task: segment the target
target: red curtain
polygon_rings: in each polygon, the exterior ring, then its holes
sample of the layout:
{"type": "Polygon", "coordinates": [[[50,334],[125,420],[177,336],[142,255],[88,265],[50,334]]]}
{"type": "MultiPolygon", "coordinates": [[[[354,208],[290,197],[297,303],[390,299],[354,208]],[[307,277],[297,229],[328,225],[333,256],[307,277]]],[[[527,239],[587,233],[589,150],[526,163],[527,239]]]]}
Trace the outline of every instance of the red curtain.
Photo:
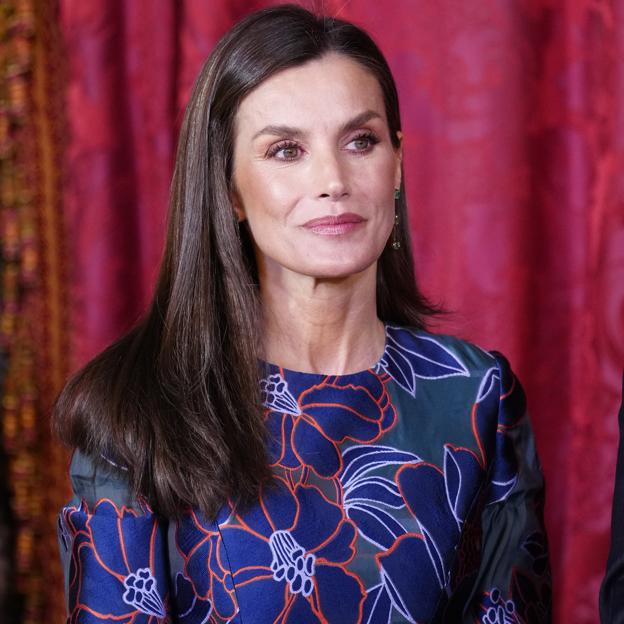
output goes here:
{"type": "MultiPolygon", "coordinates": [[[[393,69],[400,91],[405,138],[406,175],[417,271],[424,291],[453,312],[437,327],[508,354],[526,388],[548,486],[547,513],[555,578],[555,605],[557,622],[597,623],[597,595],[606,560],[617,433],[616,411],[624,356],[624,22],[623,0],[482,0],[380,3],[373,0],[327,0],[302,4],[357,22],[374,35],[393,69]]],[[[244,14],[273,2],[242,0],[112,0],[108,2],[61,0],[61,18],[70,68],[66,111],[70,126],[64,206],[72,266],[73,366],[84,362],[135,321],[149,300],[161,251],[176,131],[194,76],[220,35],[244,14]]]]}

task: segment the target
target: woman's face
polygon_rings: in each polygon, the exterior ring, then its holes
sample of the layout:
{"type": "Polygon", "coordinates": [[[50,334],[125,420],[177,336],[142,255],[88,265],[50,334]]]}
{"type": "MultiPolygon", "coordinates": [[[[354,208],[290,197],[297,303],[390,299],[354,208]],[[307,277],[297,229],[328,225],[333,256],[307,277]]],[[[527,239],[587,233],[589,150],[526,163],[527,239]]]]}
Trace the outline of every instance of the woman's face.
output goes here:
{"type": "Polygon", "coordinates": [[[287,271],[316,278],[342,278],[362,271],[377,262],[391,233],[394,221],[394,189],[401,185],[401,149],[395,150],[390,139],[382,91],[375,77],[361,65],[345,56],[333,53],[298,67],[284,70],[263,82],[242,101],[236,116],[233,177],[233,202],[239,218],[247,220],[254,243],[261,278],[272,273],[287,271]]]}

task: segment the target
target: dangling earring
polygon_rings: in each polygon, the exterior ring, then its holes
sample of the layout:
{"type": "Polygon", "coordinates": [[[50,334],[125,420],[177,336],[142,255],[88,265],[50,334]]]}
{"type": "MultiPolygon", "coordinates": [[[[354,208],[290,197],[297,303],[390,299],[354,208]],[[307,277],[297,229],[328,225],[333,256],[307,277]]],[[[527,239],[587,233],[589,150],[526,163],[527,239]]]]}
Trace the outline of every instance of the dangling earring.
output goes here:
{"type": "MultiPolygon", "coordinates": [[[[395,206],[395,216],[393,232],[392,248],[395,250],[399,250],[401,248],[401,244],[399,236],[399,215],[395,206]]],[[[400,189],[396,188],[394,197],[395,202],[399,200],[400,196],[400,189]]]]}

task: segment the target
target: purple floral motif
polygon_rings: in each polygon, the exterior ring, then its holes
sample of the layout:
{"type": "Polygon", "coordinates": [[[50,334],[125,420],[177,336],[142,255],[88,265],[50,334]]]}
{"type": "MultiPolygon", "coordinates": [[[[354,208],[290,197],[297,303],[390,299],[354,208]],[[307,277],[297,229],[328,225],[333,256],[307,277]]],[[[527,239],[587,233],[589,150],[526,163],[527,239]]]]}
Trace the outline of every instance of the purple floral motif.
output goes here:
{"type": "MultiPolygon", "coordinates": [[[[364,589],[358,577],[346,568],[355,555],[356,530],[351,521],[346,518],[341,508],[327,499],[316,487],[299,485],[292,490],[284,480],[276,477],[275,484],[261,495],[260,504],[229,518],[230,522],[220,526],[221,538],[204,556],[208,557],[205,574],[225,576],[225,570],[230,570],[240,610],[253,612],[256,624],[271,624],[275,622],[322,622],[345,624],[360,622],[364,598],[364,589]]],[[[198,549],[185,531],[186,542],[181,550],[192,556],[198,549]]],[[[197,539],[204,540],[203,534],[198,532],[197,539]]]]}
{"type": "Polygon", "coordinates": [[[367,590],[367,595],[365,600],[362,620],[363,624],[386,624],[390,621],[390,617],[392,609],[392,602],[388,592],[384,584],[381,583],[367,590]]]}
{"type": "MultiPolygon", "coordinates": [[[[193,594],[203,600],[211,603],[212,609],[219,621],[228,621],[236,615],[237,607],[233,582],[227,566],[223,567],[219,564],[217,554],[220,536],[217,524],[206,519],[196,511],[188,511],[177,521],[175,539],[177,547],[184,560],[184,572],[192,586],[193,594]]],[[[229,510],[226,506],[218,520],[225,521],[229,515],[229,510]]]]}
{"type": "Polygon", "coordinates": [[[532,575],[519,568],[513,570],[509,593],[514,603],[518,622],[522,624],[545,624],[551,622],[551,615],[550,606],[552,602],[550,572],[548,565],[541,576],[532,575]]]}
{"type": "Polygon", "coordinates": [[[514,569],[509,593],[512,598],[506,598],[498,588],[493,588],[485,594],[480,607],[482,624],[545,624],[551,621],[551,615],[549,606],[551,602],[550,583],[549,576],[541,579],[535,577],[531,578],[519,569],[514,569]]]}
{"type": "Polygon", "coordinates": [[[124,602],[133,607],[146,614],[155,616],[161,618],[166,615],[163,603],[157,589],[157,583],[149,568],[142,568],[130,574],[123,581],[126,590],[123,595],[124,602]]]}
{"type": "MultiPolygon", "coordinates": [[[[342,468],[342,457],[338,446],[347,440],[370,443],[375,441],[396,423],[396,413],[385,386],[375,373],[367,371],[350,377],[326,377],[319,383],[306,388],[296,399],[296,407],[290,404],[287,411],[277,411],[274,407],[279,404],[282,408],[291,400],[286,393],[288,389],[286,385],[282,386],[281,375],[271,375],[268,379],[275,385],[269,409],[264,413],[271,440],[269,449],[273,464],[291,470],[301,467],[310,467],[319,477],[334,478],[342,468]],[[279,399],[275,393],[281,387],[279,399]]],[[[270,382],[265,380],[267,389],[270,382]]]]}
{"type": "Polygon", "coordinates": [[[492,470],[492,478],[490,484],[490,494],[488,500],[488,504],[493,504],[504,500],[508,497],[515,487],[518,480],[517,468],[517,464],[513,450],[513,442],[504,432],[500,431],[497,435],[497,459],[494,463],[492,470]]]}
{"type": "Polygon", "coordinates": [[[377,557],[381,583],[367,590],[362,622],[369,624],[386,623],[390,621],[392,611],[396,609],[408,622],[427,621],[432,614],[431,610],[437,603],[440,590],[425,539],[421,534],[409,533],[391,512],[405,508],[405,501],[396,482],[374,473],[380,468],[382,472],[389,467],[396,466],[401,470],[407,467],[420,465],[422,461],[417,455],[386,446],[353,446],[343,452],[344,468],[340,475],[344,507],[347,514],[355,523],[361,536],[381,550],[377,557]]]}
{"type": "Polygon", "coordinates": [[[176,621],[182,624],[208,624],[212,610],[212,604],[210,600],[199,598],[195,592],[191,581],[181,573],[177,573],[175,587],[176,621]]]}
{"type": "MultiPolygon", "coordinates": [[[[118,508],[108,500],[64,509],[58,528],[68,574],[69,623],[169,624],[237,624],[250,618],[259,624],[382,624],[397,620],[415,623],[461,619],[458,610],[470,609],[471,622],[483,624],[546,624],[550,606],[547,544],[541,528],[538,462],[523,464],[519,479],[517,462],[532,456],[530,431],[524,418],[523,392],[503,358],[492,358],[452,339],[388,326],[387,349],[377,368],[344,376],[307,375],[269,365],[260,385],[275,477],[247,507],[226,503],[216,519],[205,519],[197,509],[188,509],[169,525],[175,534],[166,542],[166,525],[157,521],[148,508],[118,508]],[[505,500],[518,487],[510,503],[523,511],[499,514],[485,506],[505,500]],[[404,417],[399,423],[391,395],[404,417]],[[484,558],[495,548],[500,549],[500,556],[484,558]],[[453,420],[443,418],[450,403],[453,420]],[[497,522],[488,522],[489,514],[497,515],[497,522]]],[[[87,466],[77,466],[87,487],[92,475],[87,466]]],[[[119,482],[119,500],[129,500],[124,479],[119,482]]]]}
{"type": "Polygon", "coordinates": [[[497,367],[492,367],[485,373],[477,393],[477,398],[472,411],[473,428],[480,453],[481,465],[493,465],[487,504],[492,504],[505,500],[514,489],[518,479],[518,467],[512,439],[509,433],[518,423],[521,417],[525,414],[524,395],[512,372],[506,371],[513,376],[501,378],[501,370],[497,367]],[[517,410],[521,410],[519,416],[517,410]],[[494,417],[497,421],[493,422],[494,417]]]}
{"type": "Polygon", "coordinates": [[[399,536],[407,532],[389,511],[404,509],[405,503],[396,483],[386,477],[372,474],[376,470],[392,466],[399,466],[420,463],[420,458],[412,453],[385,446],[370,445],[365,447],[361,446],[353,446],[343,452],[344,467],[340,477],[343,494],[343,506],[348,517],[355,522],[361,536],[374,545],[383,550],[390,548],[399,536]]]}
{"type": "Polygon", "coordinates": [[[264,406],[275,411],[298,415],[301,413],[296,400],[289,390],[286,381],[278,372],[260,380],[261,399],[264,406]]]}
{"type": "Polygon", "coordinates": [[[444,470],[440,470],[437,466],[424,462],[414,465],[403,466],[397,473],[396,480],[400,491],[409,509],[416,519],[420,527],[428,555],[439,589],[446,588],[450,580],[451,567],[464,522],[473,502],[479,491],[483,477],[483,470],[477,457],[471,450],[447,444],[444,448],[444,470]]]}
{"type": "Polygon", "coordinates": [[[534,531],[523,541],[522,548],[531,558],[532,562],[532,571],[538,576],[542,576],[549,571],[549,565],[547,539],[545,534],[541,531],[534,531]]]}
{"type": "Polygon", "coordinates": [[[272,555],[271,568],[274,580],[280,581],[284,579],[287,581],[291,594],[301,594],[307,598],[312,592],[314,588],[314,581],[316,555],[307,552],[295,541],[290,531],[279,530],[273,532],[269,540],[269,545],[272,555]]]}
{"type": "Polygon", "coordinates": [[[137,511],[124,507],[120,509],[108,499],[98,501],[92,513],[84,501],[79,507],[69,506],[62,511],[62,523],[65,527],[64,536],[66,543],[71,544],[71,555],[68,598],[69,622],[90,622],[131,621],[136,624],[155,624],[165,622],[168,600],[166,569],[163,546],[164,530],[147,507],[137,511]]]}
{"type": "MultiPolygon", "coordinates": [[[[426,542],[422,535],[409,533],[399,537],[391,548],[384,552],[377,555],[377,560],[381,573],[383,587],[393,608],[397,610],[406,620],[413,623],[430,621],[434,616],[440,597],[440,590],[428,551],[426,542]]],[[[387,622],[390,618],[389,612],[387,619],[380,621],[387,622]]]]}
{"type": "Polygon", "coordinates": [[[353,483],[367,479],[367,462],[386,460],[389,464],[395,459],[400,466],[395,477],[397,490],[390,489],[381,497],[377,481],[366,485],[386,502],[398,503],[399,498],[403,500],[419,525],[421,533],[409,533],[403,529],[390,543],[370,539],[371,530],[365,523],[363,532],[360,518],[354,518],[361,534],[367,533],[366,538],[379,545],[382,551],[377,556],[382,583],[369,589],[364,606],[364,623],[389,622],[393,610],[397,611],[409,622],[427,622],[434,617],[442,590],[446,588],[450,580],[451,567],[464,523],[472,504],[480,489],[483,477],[483,470],[478,458],[471,450],[447,444],[444,448],[444,471],[412,455],[388,448],[379,447],[367,456],[364,449],[353,449],[341,477],[347,484],[346,490],[353,496],[353,483]]]}
{"type": "Polygon", "coordinates": [[[522,624],[521,620],[517,617],[516,606],[512,600],[504,600],[503,596],[497,588],[492,588],[487,596],[483,608],[484,612],[481,617],[481,624],[522,624]]]}
{"type": "Polygon", "coordinates": [[[431,336],[398,327],[387,325],[386,330],[386,347],[382,357],[377,365],[376,370],[380,375],[384,371],[402,388],[412,395],[416,395],[417,379],[439,379],[456,376],[469,376],[468,369],[455,354],[431,336]]]}

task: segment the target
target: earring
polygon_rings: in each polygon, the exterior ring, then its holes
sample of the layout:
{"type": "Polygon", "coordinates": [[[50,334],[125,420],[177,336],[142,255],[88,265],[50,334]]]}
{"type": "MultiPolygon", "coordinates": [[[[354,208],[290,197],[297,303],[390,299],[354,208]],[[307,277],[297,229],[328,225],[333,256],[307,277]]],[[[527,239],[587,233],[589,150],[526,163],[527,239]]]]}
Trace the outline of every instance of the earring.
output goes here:
{"type": "MultiPolygon", "coordinates": [[[[401,243],[399,235],[399,215],[395,207],[395,216],[393,232],[392,248],[395,250],[399,250],[401,247],[401,243]]],[[[397,188],[394,195],[395,201],[399,200],[400,196],[400,190],[401,189],[397,188]]]]}

